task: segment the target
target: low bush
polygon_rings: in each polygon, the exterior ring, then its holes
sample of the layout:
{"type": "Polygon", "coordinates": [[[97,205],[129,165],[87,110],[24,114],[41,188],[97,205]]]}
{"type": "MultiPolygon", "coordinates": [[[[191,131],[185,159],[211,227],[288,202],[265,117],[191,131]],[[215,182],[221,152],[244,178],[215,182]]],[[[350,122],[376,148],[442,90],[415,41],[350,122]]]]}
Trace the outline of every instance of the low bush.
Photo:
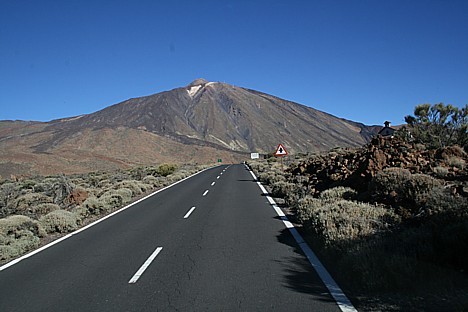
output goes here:
{"type": "Polygon", "coordinates": [[[155,177],[152,175],[148,175],[142,179],[143,183],[150,185],[154,187],[161,187],[162,185],[161,180],[156,177],[155,177]]]}
{"type": "Polygon", "coordinates": [[[123,205],[124,204],[128,204],[127,203],[131,202],[132,198],[132,192],[130,189],[124,188],[119,188],[121,189],[114,190],[115,194],[121,196],[123,205]]]}
{"type": "Polygon", "coordinates": [[[66,233],[78,229],[77,219],[78,220],[77,216],[73,213],[65,210],[55,210],[46,215],[41,217],[39,221],[47,233],[52,233],[56,232],[61,233],[66,233]]]}
{"type": "Polygon", "coordinates": [[[465,160],[462,158],[455,156],[451,156],[444,162],[449,166],[454,167],[459,169],[462,170],[465,168],[466,164],[465,160]]]}
{"type": "Polygon", "coordinates": [[[107,194],[100,197],[99,200],[101,204],[104,211],[108,212],[120,207],[123,205],[123,200],[122,196],[116,193],[112,194],[107,194]]]}
{"type": "Polygon", "coordinates": [[[320,199],[327,200],[331,200],[346,199],[351,200],[356,198],[357,197],[357,193],[354,189],[347,187],[343,187],[339,186],[341,187],[336,187],[329,189],[326,190],[321,193],[320,194],[320,199]]]}
{"type": "Polygon", "coordinates": [[[446,168],[441,166],[436,166],[438,167],[434,167],[433,171],[436,176],[440,178],[444,178],[448,176],[449,172],[449,169],[446,168]]]}
{"type": "Polygon", "coordinates": [[[263,172],[259,174],[258,179],[259,181],[268,185],[269,185],[282,181],[286,181],[286,180],[285,176],[274,171],[266,171],[268,172],[263,172]]]}
{"type": "Polygon", "coordinates": [[[28,193],[18,197],[15,202],[15,206],[17,213],[25,215],[33,214],[33,206],[36,205],[44,203],[53,203],[53,198],[52,198],[41,193],[28,193]]]}
{"type": "Polygon", "coordinates": [[[19,215],[14,215],[6,218],[0,219],[0,260],[7,261],[23,254],[39,246],[40,238],[45,235],[45,233],[39,222],[35,221],[28,217],[19,215]]]}
{"type": "Polygon", "coordinates": [[[388,168],[378,173],[372,180],[369,187],[369,191],[373,199],[379,202],[390,204],[397,207],[400,206],[408,208],[413,213],[417,212],[427,201],[429,195],[433,189],[442,186],[441,182],[428,175],[422,174],[411,174],[408,170],[399,168],[388,168]]]}
{"type": "Polygon", "coordinates": [[[285,198],[288,194],[293,193],[296,186],[294,183],[291,183],[283,181],[277,181],[272,184],[271,193],[273,197],[281,198],[285,198]]]}
{"type": "Polygon", "coordinates": [[[42,236],[45,234],[42,228],[38,222],[28,217],[20,215],[13,215],[6,218],[0,219],[0,233],[7,235],[11,235],[15,237],[21,236],[19,233],[23,231],[28,231],[32,233],[36,236],[42,236]]]}
{"type": "Polygon", "coordinates": [[[152,188],[149,185],[139,181],[133,180],[125,180],[123,181],[118,183],[115,187],[117,189],[124,188],[128,189],[132,191],[132,196],[134,197],[140,195],[145,192],[152,188]]]}
{"type": "Polygon", "coordinates": [[[452,195],[449,190],[441,187],[435,187],[428,195],[425,204],[421,209],[419,216],[432,216],[437,215],[455,219],[466,218],[468,217],[468,199],[465,197],[452,195]]]}
{"type": "Polygon", "coordinates": [[[36,218],[43,215],[47,214],[53,211],[61,209],[60,208],[60,206],[56,204],[50,203],[41,203],[43,204],[34,205],[32,208],[33,211],[36,217],[36,218]]]}
{"type": "Polygon", "coordinates": [[[92,215],[98,215],[102,212],[104,208],[101,202],[95,197],[88,197],[83,203],[81,206],[85,208],[91,216],[92,215]]]}
{"type": "Polygon", "coordinates": [[[163,176],[165,177],[175,172],[177,168],[177,165],[173,164],[162,164],[157,168],[156,173],[161,176],[163,176]]]}
{"type": "Polygon", "coordinates": [[[90,216],[90,212],[89,211],[86,207],[82,206],[76,206],[71,209],[72,214],[73,213],[74,213],[77,219],[77,224],[80,225],[83,223],[82,221],[90,216]]]}
{"type": "Polygon", "coordinates": [[[370,236],[385,232],[397,225],[400,221],[399,217],[391,210],[384,207],[372,205],[365,203],[352,201],[341,199],[336,200],[324,199],[318,199],[308,196],[298,202],[296,209],[298,222],[302,223],[307,231],[315,233],[320,240],[326,245],[333,245],[336,249],[339,245],[341,247],[357,240],[365,240],[370,236]]]}

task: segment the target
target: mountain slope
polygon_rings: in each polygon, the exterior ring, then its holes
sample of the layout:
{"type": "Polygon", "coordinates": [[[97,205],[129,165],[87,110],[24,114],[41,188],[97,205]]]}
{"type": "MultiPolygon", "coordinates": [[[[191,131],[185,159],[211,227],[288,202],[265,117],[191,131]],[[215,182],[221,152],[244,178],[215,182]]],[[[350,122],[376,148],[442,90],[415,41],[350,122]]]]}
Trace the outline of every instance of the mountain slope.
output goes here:
{"type": "MultiPolygon", "coordinates": [[[[25,155],[34,155],[35,159],[40,158],[62,157],[66,161],[71,155],[78,155],[86,150],[88,154],[80,162],[87,159],[91,162],[101,156],[112,158],[107,162],[118,166],[152,162],[167,161],[167,157],[153,150],[166,150],[174,161],[194,161],[207,159],[206,154],[218,154],[235,159],[241,159],[249,152],[270,153],[281,142],[291,153],[324,150],[339,146],[358,146],[364,144],[371,135],[370,128],[365,125],[341,119],[309,107],[288,101],[257,91],[217,82],[209,82],[203,79],[198,79],[187,86],[143,97],[131,99],[111,106],[94,113],[71,118],[56,120],[46,123],[4,122],[0,127],[0,163],[15,162],[11,158],[16,152],[25,155]],[[90,137],[96,138],[95,142],[90,143],[90,137]],[[97,139],[106,137],[105,141],[97,139]],[[126,137],[131,134],[132,140],[126,137]],[[152,144],[154,149],[148,149],[152,144]],[[120,144],[126,140],[126,144],[120,144]]],[[[76,167],[85,170],[89,170],[90,165],[76,167]]],[[[54,167],[50,160],[48,166],[54,167]]],[[[38,160],[38,165],[44,161],[38,160]]]]}
{"type": "Polygon", "coordinates": [[[104,109],[95,113],[51,125],[50,129],[59,129],[64,131],[68,129],[101,128],[122,126],[134,129],[139,129],[171,137],[185,143],[212,144],[232,150],[247,152],[253,151],[270,152],[279,142],[289,146],[292,151],[302,152],[332,148],[336,146],[355,146],[365,143],[369,135],[366,131],[366,126],[341,119],[306,106],[283,100],[273,96],[256,91],[221,83],[207,82],[206,80],[198,79],[186,87],[160,93],[145,97],[131,99],[104,109]]]}

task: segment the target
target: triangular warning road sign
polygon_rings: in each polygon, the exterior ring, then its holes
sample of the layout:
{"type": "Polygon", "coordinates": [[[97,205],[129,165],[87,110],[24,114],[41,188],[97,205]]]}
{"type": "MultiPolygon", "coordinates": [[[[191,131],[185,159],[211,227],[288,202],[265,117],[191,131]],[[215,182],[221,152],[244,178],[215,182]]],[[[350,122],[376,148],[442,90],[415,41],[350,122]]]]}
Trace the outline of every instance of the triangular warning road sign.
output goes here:
{"type": "Polygon", "coordinates": [[[274,156],[284,156],[288,155],[288,152],[287,151],[282,144],[279,144],[277,148],[275,154],[274,152],[274,156]]]}

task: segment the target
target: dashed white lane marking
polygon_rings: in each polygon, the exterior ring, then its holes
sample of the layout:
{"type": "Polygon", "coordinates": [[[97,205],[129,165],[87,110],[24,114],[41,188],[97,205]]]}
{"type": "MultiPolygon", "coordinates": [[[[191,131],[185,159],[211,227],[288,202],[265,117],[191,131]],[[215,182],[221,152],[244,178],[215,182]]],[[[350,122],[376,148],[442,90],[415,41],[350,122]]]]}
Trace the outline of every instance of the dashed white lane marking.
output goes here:
{"type": "Polygon", "coordinates": [[[254,173],[248,168],[251,175],[256,180],[259,187],[266,196],[267,199],[290,232],[306,256],[308,260],[319,276],[340,308],[344,312],[358,312],[338,285],[312,250],[304,240],[300,234],[281,209],[277,205],[275,201],[269,196],[267,191],[261,183],[257,179],[254,173]]]}
{"type": "Polygon", "coordinates": [[[186,214],[186,215],[182,218],[187,219],[196,208],[195,206],[191,208],[186,214]]]}
{"type": "Polygon", "coordinates": [[[130,204],[111,213],[106,216],[91,223],[86,226],[81,228],[58,239],[46,245],[28,253],[18,258],[7,263],[0,267],[0,272],[22,261],[39,253],[44,250],[49,248],[78,234],[104,221],[121,212],[151,197],[172,187],[205,171],[210,168],[206,168],[196,173],[174,183],[158,190],[130,204]]]}
{"type": "Polygon", "coordinates": [[[214,186],[216,182],[212,182],[211,185],[212,186],[214,186]]]}
{"type": "Polygon", "coordinates": [[[203,194],[202,196],[206,196],[209,191],[210,190],[206,190],[203,194]]]}
{"type": "Polygon", "coordinates": [[[219,176],[218,175],[216,179],[219,179],[221,177],[219,176]]]}
{"type": "Polygon", "coordinates": [[[161,252],[162,248],[163,247],[158,247],[150,256],[135,274],[129,281],[129,282],[127,283],[132,284],[136,283],[141,276],[144,272],[149,266],[159,253],[161,252]]]}

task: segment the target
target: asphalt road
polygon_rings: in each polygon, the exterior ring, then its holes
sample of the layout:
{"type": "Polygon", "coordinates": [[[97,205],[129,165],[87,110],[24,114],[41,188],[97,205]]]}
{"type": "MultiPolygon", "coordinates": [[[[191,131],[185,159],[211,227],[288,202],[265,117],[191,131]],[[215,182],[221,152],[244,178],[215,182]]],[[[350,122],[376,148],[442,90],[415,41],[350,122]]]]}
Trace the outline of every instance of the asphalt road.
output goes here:
{"type": "Polygon", "coordinates": [[[243,164],[212,168],[167,189],[95,225],[0,272],[0,311],[222,311],[339,311],[339,308],[289,232],[243,164]]]}

